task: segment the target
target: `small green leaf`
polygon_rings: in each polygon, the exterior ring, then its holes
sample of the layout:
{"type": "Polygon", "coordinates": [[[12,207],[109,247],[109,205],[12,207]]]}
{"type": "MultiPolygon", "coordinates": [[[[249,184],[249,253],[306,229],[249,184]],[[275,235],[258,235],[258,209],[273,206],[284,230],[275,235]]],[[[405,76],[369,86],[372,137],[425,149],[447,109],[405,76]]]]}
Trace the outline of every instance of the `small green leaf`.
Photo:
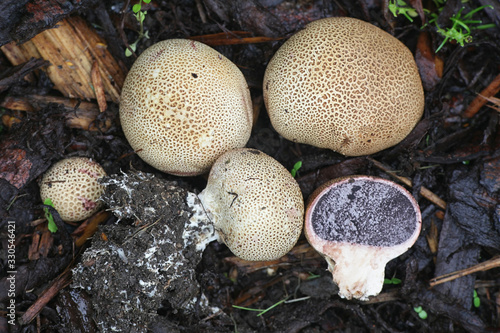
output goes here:
{"type": "Polygon", "coordinates": [[[292,177],[295,177],[297,173],[297,172],[302,166],[302,161],[299,161],[295,163],[291,171],[290,170],[292,177]]]}
{"type": "Polygon", "coordinates": [[[427,318],[427,314],[425,310],[420,306],[416,307],[414,307],[414,310],[418,315],[421,319],[425,320],[427,318]]]}
{"type": "Polygon", "coordinates": [[[480,298],[479,298],[476,290],[474,290],[473,293],[473,303],[474,307],[479,308],[480,306],[480,302],[481,304],[480,298]]]}
{"type": "Polygon", "coordinates": [[[143,0],[144,3],[149,4],[151,1],[152,0],[143,0]]]}
{"type": "MultiPolygon", "coordinates": [[[[48,222],[48,227],[49,231],[53,233],[57,232],[58,228],[57,225],[56,225],[52,215],[47,208],[44,208],[44,210],[45,216],[48,222]]],[[[54,207],[54,206],[50,198],[48,198],[44,201],[44,205],[48,205],[52,207],[54,207]]]]}
{"type": "Polygon", "coordinates": [[[422,310],[422,311],[418,313],[419,317],[424,320],[427,319],[427,315],[428,316],[425,310],[422,310]]]}
{"type": "Polygon", "coordinates": [[[392,284],[396,285],[401,283],[402,281],[402,280],[394,277],[390,279],[384,279],[384,284],[392,284]]]}
{"type": "Polygon", "coordinates": [[[128,58],[129,57],[132,55],[132,51],[136,51],[137,43],[139,41],[134,42],[134,43],[129,45],[129,48],[125,49],[125,54],[128,58]],[[131,48],[132,50],[131,52],[130,50],[131,48]]]}
{"type": "Polygon", "coordinates": [[[321,277],[321,275],[317,275],[312,273],[313,272],[307,272],[309,273],[309,277],[308,275],[307,280],[310,280],[315,279],[321,277]]]}
{"type": "Polygon", "coordinates": [[[138,13],[141,9],[141,4],[135,4],[134,6],[133,4],[132,10],[134,13],[138,13]]]}

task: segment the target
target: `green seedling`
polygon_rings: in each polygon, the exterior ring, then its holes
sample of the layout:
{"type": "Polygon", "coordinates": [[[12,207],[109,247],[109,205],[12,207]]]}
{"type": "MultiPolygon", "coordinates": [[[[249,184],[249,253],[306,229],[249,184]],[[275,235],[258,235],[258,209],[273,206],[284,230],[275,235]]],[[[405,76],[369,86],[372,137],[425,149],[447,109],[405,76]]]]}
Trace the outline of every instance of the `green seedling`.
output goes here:
{"type": "Polygon", "coordinates": [[[132,52],[135,52],[137,48],[137,44],[144,38],[149,40],[148,31],[144,32],[144,25],[143,23],[145,19],[147,12],[148,11],[142,10],[142,3],[146,3],[147,4],[151,2],[151,0],[140,0],[140,2],[134,5],[133,4],[132,10],[134,13],[136,18],[140,25],[140,29],[138,38],[137,39],[134,43],[130,44],[128,48],[125,51],[125,55],[128,57],[132,55],[132,52]]]}
{"type": "Polygon", "coordinates": [[[427,318],[427,314],[425,310],[420,306],[416,307],[414,307],[414,310],[418,315],[421,319],[425,320],[427,318]]]}
{"type": "Polygon", "coordinates": [[[311,272],[308,272],[309,276],[308,275],[307,280],[310,280],[315,279],[321,277],[321,275],[315,274],[311,272]]]}
{"type": "Polygon", "coordinates": [[[389,3],[388,8],[394,16],[395,18],[399,15],[403,15],[411,22],[413,22],[413,17],[417,17],[418,15],[417,11],[413,8],[408,6],[405,1],[401,0],[390,0],[389,3]]]}
{"type": "Polygon", "coordinates": [[[259,309],[243,307],[235,305],[232,307],[243,310],[259,312],[257,315],[257,316],[261,316],[267,312],[278,306],[283,303],[285,303],[288,298],[288,297],[285,298],[272,305],[266,309],[259,309]]]}
{"type": "Polygon", "coordinates": [[[481,25],[482,21],[472,19],[473,15],[482,10],[488,8],[493,9],[493,7],[489,5],[485,5],[477,8],[462,16],[463,6],[457,13],[450,17],[450,21],[453,23],[451,27],[447,28],[442,28],[437,24],[438,14],[434,13],[430,13],[430,19],[428,23],[430,25],[434,24],[437,28],[437,32],[443,36],[444,40],[436,50],[437,53],[448,41],[455,41],[462,47],[467,43],[472,42],[472,35],[471,37],[472,30],[481,30],[495,27],[495,24],[487,24],[481,25]]]}
{"type": "MultiPolygon", "coordinates": [[[[48,228],[51,233],[53,233],[57,232],[58,228],[54,221],[53,217],[48,208],[44,208],[44,210],[45,216],[48,222],[48,228]]],[[[49,206],[54,207],[54,206],[50,198],[48,198],[44,201],[44,205],[48,205],[49,206]]]]}
{"type": "Polygon", "coordinates": [[[474,290],[473,293],[473,304],[475,308],[479,308],[480,306],[480,302],[481,304],[480,298],[479,298],[476,290],[474,290]]]}
{"type": "MultiPolygon", "coordinates": [[[[480,30],[497,27],[495,24],[481,24],[482,21],[472,19],[472,16],[478,12],[487,8],[492,9],[494,8],[490,5],[484,5],[474,9],[466,14],[463,14],[464,6],[450,18],[451,23],[451,27],[442,27],[438,25],[438,20],[439,14],[442,10],[447,0],[433,0],[435,5],[437,8],[437,13],[424,9],[429,18],[428,22],[421,28],[423,28],[429,25],[434,25],[440,35],[444,37],[444,40],[436,50],[438,53],[444,45],[449,41],[455,41],[462,47],[466,44],[472,42],[472,30],[480,30]]],[[[390,0],[389,3],[388,8],[394,16],[403,15],[411,22],[413,22],[413,17],[419,16],[415,9],[406,4],[406,2],[402,0],[390,0]]]]}
{"type": "Polygon", "coordinates": [[[298,171],[302,166],[302,161],[299,161],[295,163],[291,171],[290,170],[292,177],[294,177],[295,178],[298,171]]]}
{"type": "Polygon", "coordinates": [[[384,284],[395,284],[393,285],[401,284],[402,280],[394,277],[390,279],[385,278],[384,280],[384,284]]]}

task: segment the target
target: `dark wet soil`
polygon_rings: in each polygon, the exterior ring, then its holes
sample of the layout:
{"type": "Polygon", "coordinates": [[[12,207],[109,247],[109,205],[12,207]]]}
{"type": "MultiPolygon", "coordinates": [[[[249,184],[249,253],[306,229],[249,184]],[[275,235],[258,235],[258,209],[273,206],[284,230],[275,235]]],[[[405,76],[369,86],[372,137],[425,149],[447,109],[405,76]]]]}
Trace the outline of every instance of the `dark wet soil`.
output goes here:
{"type": "MultiPolygon", "coordinates": [[[[94,332],[101,331],[144,332],[491,332],[500,331],[500,270],[497,258],[500,253],[500,140],[495,99],[472,114],[466,112],[478,93],[491,86],[500,72],[500,5],[495,0],[474,0],[464,4],[458,0],[449,0],[438,18],[444,27],[462,5],[467,10],[488,4],[494,8],[477,13],[483,23],[496,23],[496,28],[472,31],[473,41],[465,47],[448,42],[437,55],[432,53],[444,40],[432,26],[421,29],[422,19],[395,18],[385,8],[387,1],[188,1],[154,1],[145,7],[148,12],[144,24],[151,39],[139,41],[136,54],[160,40],[222,33],[238,37],[238,31],[249,31],[249,36],[276,39],[227,45],[216,38],[215,48],[239,66],[250,85],[254,107],[260,112],[247,146],[264,151],[290,170],[297,161],[303,161],[297,180],[306,199],[323,182],[340,176],[364,174],[395,180],[391,173],[411,179],[413,186],[409,188],[421,207],[423,223],[420,237],[410,250],[387,264],[386,279],[398,278],[402,283],[385,284],[382,293],[366,302],[342,300],[323,259],[302,236],[294,249],[282,259],[265,263],[250,263],[235,258],[223,244],[213,241],[201,252],[194,243],[183,248],[184,227],[193,213],[186,201],[186,192],[199,193],[206,185],[206,176],[181,178],[163,174],[144,163],[133,153],[120,128],[117,103],[108,103],[108,109],[95,119],[96,127],[111,121],[105,132],[70,128],[65,121],[73,114],[60,104],[48,104],[28,113],[1,107],[3,126],[0,135],[0,248],[0,332],[94,332]],[[261,83],[266,65],[283,41],[310,21],[329,16],[351,16],[373,23],[399,38],[415,54],[426,91],[426,105],[423,119],[401,144],[368,157],[345,157],[334,152],[286,141],[273,130],[263,104],[261,83]],[[111,210],[97,215],[81,226],[64,224],[53,210],[59,233],[48,233],[36,180],[56,161],[66,156],[89,156],[100,162],[111,177],[105,200],[111,210]],[[8,262],[9,225],[15,225],[15,285],[12,291],[8,262]],[[478,271],[434,286],[431,279],[479,265],[478,271]],[[9,300],[16,299],[15,326],[9,324],[9,300]],[[254,309],[270,309],[264,313],[237,308],[233,305],[254,309]],[[422,194],[424,187],[443,201],[422,194]],[[418,306],[428,314],[425,320],[419,316],[418,306]],[[20,121],[10,127],[7,120],[14,117],[20,121]],[[99,224],[89,237],[81,235],[99,224]],[[124,188],[134,188],[133,195],[124,188]],[[427,43],[420,38],[425,32],[427,43]]],[[[135,57],[124,57],[125,44],[136,41],[138,25],[130,10],[132,4],[119,1],[48,1],[42,12],[37,1],[6,1],[0,26],[0,41],[27,40],[67,15],[78,15],[94,26],[107,43],[112,56],[129,69],[135,57]]],[[[61,97],[43,72],[30,81],[23,79],[25,73],[45,65],[38,61],[14,68],[2,54],[0,58],[0,103],[11,97],[34,95],[61,97]]],[[[435,8],[431,1],[407,1],[417,8],[435,8]]]]}

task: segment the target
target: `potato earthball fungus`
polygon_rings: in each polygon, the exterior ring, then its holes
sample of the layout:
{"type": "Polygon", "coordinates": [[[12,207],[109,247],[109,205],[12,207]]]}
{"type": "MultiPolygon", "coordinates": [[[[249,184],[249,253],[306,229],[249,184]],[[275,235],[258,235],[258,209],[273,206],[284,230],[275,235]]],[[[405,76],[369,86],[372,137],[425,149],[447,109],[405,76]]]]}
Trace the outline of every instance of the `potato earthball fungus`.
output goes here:
{"type": "Polygon", "coordinates": [[[331,180],[312,193],[307,206],[305,217],[305,234],[310,244],[325,257],[334,280],[338,286],[340,296],[349,299],[354,298],[366,301],[369,296],[378,295],[382,289],[386,263],[407,251],[418,238],[421,227],[421,216],[418,204],[409,192],[401,186],[385,179],[368,176],[353,176],[331,180]]]}
{"type": "Polygon", "coordinates": [[[250,137],[253,116],[250,94],[245,78],[236,65],[212,48],[199,42],[181,39],[172,39],[160,42],[148,48],[136,60],[126,78],[122,91],[120,103],[120,120],[125,135],[131,146],[144,161],[161,171],[180,176],[190,176],[207,172],[218,157],[227,150],[243,147],[250,137]]]}
{"type": "Polygon", "coordinates": [[[40,185],[40,195],[43,203],[48,198],[50,198],[54,207],[58,212],[62,220],[69,222],[74,222],[83,220],[91,216],[101,208],[103,204],[99,199],[104,191],[104,185],[99,184],[98,180],[107,175],[100,164],[88,158],[82,157],[73,157],[64,159],[54,164],[43,176],[40,185]]]}
{"type": "Polygon", "coordinates": [[[424,109],[424,94],[418,70],[412,54],[406,46],[397,39],[374,25],[357,19],[341,17],[323,19],[312,22],[284,43],[269,62],[263,82],[265,103],[273,126],[279,134],[290,140],[336,151],[347,156],[357,156],[371,154],[395,145],[408,135],[421,117],[424,109]]]}
{"type": "Polygon", "coordinates": [[[217,159],[210,172],[207,186],[199,195],[203,209],[195,208],[201,214],[194,214],[193,219],[206,219],[207,215],[220,239],[224,242],[235,255],[243,259],[253,261],[266,261],[278,259],[291,250],[296,243],[301,233],[303,224],[304,206],[302,194],[297,183],[288,170],[273,158],[258,150],[245,148],[228,151],[217,159]]]}

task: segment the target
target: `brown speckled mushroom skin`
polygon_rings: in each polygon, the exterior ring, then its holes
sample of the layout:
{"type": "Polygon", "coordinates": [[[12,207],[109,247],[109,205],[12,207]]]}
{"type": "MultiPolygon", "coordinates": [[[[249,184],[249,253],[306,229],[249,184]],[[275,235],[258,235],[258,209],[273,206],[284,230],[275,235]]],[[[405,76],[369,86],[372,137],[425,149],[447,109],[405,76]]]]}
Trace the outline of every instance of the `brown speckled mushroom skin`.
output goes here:
{"type": "Polygon", "coordinates": [[[245,260],[258,261],[266,261],[278,259],[290,251],[297,241],[301,233],[303,224],[304,204],[302,194],[297,183],[288,170],[271,157],[257,150],[244,148],[230,151],[224,154],[219,158],[211,169],[206,189],[199,196],[221,238],[235,255],[245,260]]]}
{"type": "Polygon", "coordinates": [[[104,191],[104,186],[97,181],[107,175],[100,164],[88,158],[82,157],[72,157],[60,161],[54,164],[44,175],[40,183],[40,195],[43,203],[49,197],[62,220],[69,222],[74,222],[83,220],[91,216],[101,208],[103,204],[99,199],[104,191]]]}
{"type": "Polygon", "coordinates": [[[139,156],[146,162],[161,171],[180,176],[190,176],[208,172],[211,166],[220,155],[230,149],[243,147],[249,139],[252,125],[252,108],[250,94],[245,78],[237,66],[217,51],[202,43],[181,39],[172,39],[160,42],[145,50],[135,62],[127,76],[123,86],[120,104],[120,121],[127,140],[139,156]]]}
{"type": "Polygon", "coordinates": [[[263,84],[265,102],[273,127],[286,139],[323,148],[328,148],[348,156],[360,156],[374,153],[397,144],[410,133],[422,115],[424,107],[424,94],[418,70],[412,54],[406,46],[393,36],[373,25],[358,19],[339,17],[322,19],[311,23],[294,35],[279,48],[267,67],[263,84]]]}

